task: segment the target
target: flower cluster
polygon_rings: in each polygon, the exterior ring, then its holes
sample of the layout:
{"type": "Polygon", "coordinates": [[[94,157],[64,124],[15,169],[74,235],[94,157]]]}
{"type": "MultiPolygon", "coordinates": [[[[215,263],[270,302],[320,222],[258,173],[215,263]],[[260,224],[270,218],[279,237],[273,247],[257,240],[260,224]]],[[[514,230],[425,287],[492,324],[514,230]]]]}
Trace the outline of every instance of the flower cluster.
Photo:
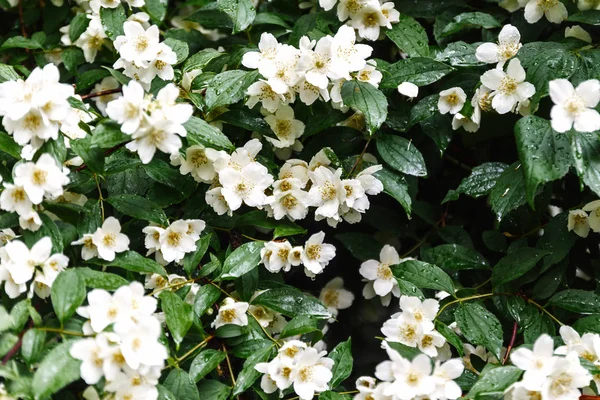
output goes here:
{"type": "MultiPolygon", "coordinates": [[[[498,4],[502,7],[511,12],[524,8],[524,16],[526,21],[531,24],[534,24],[544,17],[551,23],[558,24],[567,19],[568,15],[567,7],[559,0],[503,0],[498,4]]],[[[590,9],[584,5],[589,0],[580,0],[579,2],[581,10],[590,9]]]]}
{"type": "Polygon", "coordinates": [[[113,261],[117,253],[123,252],[129,249],[130,240],[125,234],[121,233],[121,226],[119,220],[113,217],[109,217],[103,222],[102,226],[97,228],[95,232],[85,234],[78,240],[73,242],[72,245],[82,245],[81,256],[83,260],[88,260],[95,257],[108,261],[113,261]]]}
{"type": "Polygon", "coordinates": [[[158,297],[160,293],[164,290],[176,291],[189,286],[189,290],[185,296],[184,301],[189,304],[193,304],[197,293],[200,287],[200,285],[194,282],[190,282],[183,276],[175,274],[169,274],[167,278],[155,273],[153,274],[146,274],[145,285],[144,284],[145,289],[152,290],[152,294],[154,297],[158,297]]]}
{"type": "Polygon", "coordinates": [[[114,63],[113,67],[117,69],[124,69],[125,75],[140,83],[145,90],[149,90],[150,85],[155,77],[168,81],[173,79],[174,75],[174,71],[172,65],[177,62],[177,56],[171,48],[164,43],[160,42],[158,26],[152,25],[146,29],[140,22],[134,21],[128,21],[123,24],[123,28],[125,35],[118,36],[114,42],[114,46],[121,57],[114,63]]]}
{"type": "Polygon", "coordinates": [[[393,296],[400,297],[400,291],[398,286],[398,282],[392,272],[391,266],[400,264],[413,258],[407,258],[401,259],[394,246],[386,245],[380,250],[380,260],[368,260],[362,263],[359,270],[365,281],[367,282],[363,290],[363,295],[365,299],[371,299],[378,295],[381,299],[382,305],[388,307],[393,296]]]}
{"type": "Polygon", "coordinates": [[[11,240],[4,246],[0,248],[0,283],[4,282],[4,290],[10,298],[15,298],[27,291],[27,283],[33,279],[33,283],[30,288],[29,296],[34,292],[41,298],[47,298],[50,294],[50,289],[58,274],[66,268],[70,259],[61,253],[52,253],[52,241],[48,236],[37,241],[30,250],[26,244],[18,240],[11,240]]]}
{"type": "Polygon", "coordinates": [[[146,234],[145,241],[145,246],[148,251],[146,257],[154,253],[156,261],[162,265],[166,265],[171,262],[180,263],[185,254],[195,251],[197,249],[196,242],[199,238],[206,225],[204,221],[197,219],[190,219],[186,220],[178,220],[173,222],[166,228],[154,225],[146,226],[142,232],[146,234]]]}
{"type": "Polygon", "coordinates": [[[541,335],[535,342],[532,350],[522,347],[513,351],[510,356],[511,362],[517,367],[524,371],[521,381],[512,385],[507,389],[506,398],[511,399],[537,398],[544,399],[578,399],[581,395],[581,388],[587,387],[592,379],[592,375],[580,364],[579,353],[585,354],[590,350],[597,361],[597,354],[592,342],[600,340],[597,335],[588,334],[583,341],[573,329],[564,325],[560,330],[561,335],[567,345],[554,350],[554,343],[552,338],[546,334],[541,335]]]}
{"type": "Polygon", "coordinates": [[[383,77],[366,59],[372,54],[372,48],[367,45],[355,43],[356,37],[354,30],[347,26],[341,26],[335,36],[325,36],[317,41],[304,37],[300,40],[299,49],[289,45],[279,43],[275,37],[268,33],[263,33],[259,45],[259,51],[245,53],[241,62],[245,67],[258,70],[265,79],[252,84],[248,89],[249,98],[246,105],[252,109],[259,101],[269,113],[275,113],[280,106],[294,102],[297,94],[303,103],[310,105],[320,98],[327,103],[331,98],[333,106],[343,107],[341,92],[342,85],[354,75],[357,79],[369,82],[376,87],[383,77]]]}
{"type": "Polygon", "coordinates": [[[15,166],[13,173],[13,183],[3,182],[4,188],[0,196],[0,208],[5,211],[16,212],[19,216],[19,223],[21,228],[36,231],[41,227],[42,221],[34,206],[39,206],[45,199],[50,200],[56,199],[64,194],[63,186],[67,185],[70,181],[67,175],[68,170],[63,170],[52,156],[46,153],[41,155],[36,162],[24,162],[15,166]]]}
{"type": "Polygon", "coordinates": [[[192,116],[193,110],[192,106],[188,104],[176,103],[179,96],[179,89],[173,84],[169,84],[162,88],[154,98],[150,95],[146,95],[142,86],[135,81],[131,81],[123,87],[123,95],[107,104],[106,112],[109,117],[121,124],[121,129],[125,134],[131,135],[132,141],[125,146],[130,150],[138,153],[142,163],[147,164],[152,160],[157,149],[168,154],[174,154],[178,152],[182,145],[181,137],[186,137],[187,131],[183,125],[192,116]]]}
{"type": "Polygon", "coordinates": [[[397,342],[410,347],[417,347],[425,354],[431,357],[437,357],[439,352],[448,353],[448,348],[445,337],[436,331],[433,323],[439,309],[439,301],[432,299],[427,299],[422,302],[418,297],[400,296],[400,307],[402,311],[393,315],[382,326],[381,331],[389,342],[397,342]]]}
{"type": "Polygon", "coordinates": [[[73,86],[59,82],[59,70],[54,64],[48,64],[42,68],[36,67],[26,79],[10,80],[0,84],[0,113],[3,117],[2,122],[5,129],[19,145],[28,145],[26,153],[33,154],[45,141],[59,139],[59,130],[66,134],[74,130],[81,131],[77,126],[81,120],[81,114],[71,106],[68,99],[74,95],[73,86]]]}
{"type": "Polygon", "coordinates": [[[431,359],[424,354],[419,354],[411,361],[404,358],[388,344],[385,341],[383,345],[390,359],[379,364],[376,368],[375,376],[382,382],[377,383],[372,377],[362,377],[357,380],[356,387],[359,392],[353,399],[358,400],[405,400],[420,399],[441,400],[446,399],[453,400],[461,397],[462,391],[454,380],[462,375],[464,368],[461,359],[451,359],[444,362],[436,361],[433,367],[431,359]]]}
{"type": "Polygon", "coordinates": [[[84,333],[95,336],[75,341],[70,350],[71,356],[82,361],[80,369],[82,379],[89,385],[97,384],[104,376],[106,381],[104,391],[112,394],[117,398],[158,399],[158,391],[156,386],[166,359],[168,355],[166,347],[158,340],[161,334],[161,325],[155,314],[157,300],[150,296],[145,296],[142,284],[133,281],[130,285],[121,287],[112,294],[102,289],[94,289],[88,293],[88,306],[78,308],[76,313],[89,320],[83,325],[84,333]],[[106,328],[112,328],[109,332],[106,328]]]}
{"type": "Polygon", "coordinates": [[[579,236],[584,238],[588,236],[590,229],[596,233],[600,233],[600,200],[596,200],[587,204],[581,209],[577,209],[569,211],[568,220],[568,231],[574,231],[579,236]]]}
{"type": "Polygon", "coordinates": [[[294,266],[304,265],[305,274],[310,277],[314,277],[318,274],[322,273],[324,269],[335,256],[336,251],[335,246],[323,242],[326,234],[322,231],[312,235],[306,242],[304,246],[292,246],[287,240],[267,242],[261,252],[261,260],[267,270],[272,273],[277,273],[281,271],[287,272],[294,266]]]}
{"type": "Polygon", "coordinates": [[[399,22],[400,14],[394,7],[394,3],[383,0],[338,0],[323,0],[319,0],[319,5],[326,10],[331,10],[338,2],[337,9],[337,16],[341,23],[349,19],[347,24],[357,30],[360,37],[364,39],[374,41],[379,39],[381,26],[391,30],[393,23],[399,22]]]}
{"type": "Polygon", "coordinates": [[[293,387],[294,392],[303,400],[311,400],[315,394],[328,390],[328,382],[332,379],[333,375],[331,370],[334,364],[333,360],[326,357],[327,351],[319,352],[316,348],[312,347],[301,341],[291,339],[280,348],[276,357],[268,363],[257,363],[255,369],[263,374],[261,381],[261,389],[268,394],[273,393],[279,390],[282,395],[284,390],[293,387]]]}

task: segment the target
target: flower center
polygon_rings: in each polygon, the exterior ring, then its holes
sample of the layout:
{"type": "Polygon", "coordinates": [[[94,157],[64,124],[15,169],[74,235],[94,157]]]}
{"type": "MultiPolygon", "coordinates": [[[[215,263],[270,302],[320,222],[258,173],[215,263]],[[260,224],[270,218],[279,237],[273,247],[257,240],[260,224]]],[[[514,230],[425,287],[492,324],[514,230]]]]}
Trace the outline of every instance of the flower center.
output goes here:
{"type": "Polygon", "coordinates": [[[176,247],[179,245],[181,238],[181,234],[177,232],[173,232],[173,231],[168,234],[167,241],[171,247],[176,247]]]}
{"type": "Polygon", "coordinates": [[[414,386],[415,385],[419,382],[420,375],[418,373],[414,372],[410,372],[407,377],[407,383],[414,386]]]}
{"type": "Polygon", "coordinates": [[[433,337],[429,335],[425,335],[422,340],[421,342],[421,346],[424,348],[430,347],[432,345],[433,341],[433,337]]]}
{"type": "Polygon", "coordinates": [[[31,130],[35,130],[39,127],[41,123],[41,119],[38,115],[34,115],[30,114],[24,119],[24,125],[26,129],[31,130]]]}
{"type": "Polygon", "coordinates": [[[391,269],[390,269],[388,264],[381,264],[378,266],[377,273],[377,278],[380,279],[385,280],[389,280],[393,278],[393,275],[391,269]]]}
{"type": "Polygon", "coordinates": [[[313,377],[313,368],[311,367],[302,367],[299,372],[299,376],[301,381],[304,382],[308,382],[312,381],[313,377]]]}
{"type": "Polygon", "coordinates": [[[558,397],[570,392],[571,388],[572,381],[572,377],[563,373],[562,375],[555,379],[554,380],[551,385],[550,388],[551,393],[558,397]]]}
{"type": "Polygon", "coordinates": [[[205,154],[204,151],[198,151],[193,153],[190,160],[191,164],[196,168],[200,168],[201,166],[206,164],[208,163],[208,159],[205,154]]]}
{"type": "Polygon", "coordinates": [[[310,260],[316,260],[320,258],[321,249],[321,245],[317,244],[313,244],[308,246],[306,250],[307,256],[310,260]]]}
{"type": "Polygon", "coordinates": [[[575,95],[571,97],[565,102],[564,107],[565,110],[572,115],[575,116],[579,115],[581,112],[585,110],[585,104],[583,100],[580,96],[575,95]]]}
{"type": "Polygon", "coordinates": [[[378,17],[376,13],[368,13],[370,14],[366,14],[363,20],[365,26],[370,27],[374,27],[379,25],[378,21],[378,17]]]}
{"type": "Polygon", "coordinates": [[[166,66],[167,66],[167,63],[161,60],[156,60],[154,64],[156,69],[161,70],[166,66]]]}
{"type": "Polygon", "coordinates": [[[281,191],[288,191],[292,189],[292,184],[286,180],[284,180],[280,185],[279,187],[281,191]]]}
{"type": "Polygon", "coordinates": [[[46,183],[46,179],[48,174],[46,171],[39,169],[35,169],[32,176],[33,183],[39,186],[40,186],[46,183]]]}
{"type": "Polygon", "coordinates": [[[233,321],[236,318],[237,314],[235,310],[233,309],[225,309],[227,310],[223,310],[221,314],[221,317],[224,322],[229,323],[233,321]]]}
{"type": "Polygon", "coordinates": [[[24,189],[20,188],[17,188],[13,190],[12,195],[13,200],[18,203],[18,202],[22,202],[25,201],[26,197],[24,189]]]}
{"type": "Polygon", "coordinates": [[[323,183],[323,184],[320,188],[321,196],[323,201],[328,201],[332,200],[336,197],[337,191],[335,187],[330,181],[327,181],[323,183]]]}
{"type": "Polygon", "coordinates": [[[558,4],[559,0],[538,0],[537,3],[537,5],[545,11],[546,11],[554,7],[558,4]]]}
{"type": "Polygon", "coordinates": [[[285,261],[288,258],[289,254],[289,249],[285,248],[280,248],[277,254],[279,258],[285,261]]]}
{"type": "Polygon", "coordinates": [[[291,121],[289,120],[282,120],[278,119],[276,123],[276,132],[277,136],[286,137],[290,136],[291,130],[291,121]]]}
{"type": "Polygon", "coordinates": [[[502,93],[506,95],[510,95],[516,92],[518,85],[517,81],[509,76],[505,76],[500,83],[499,89],[498,90],[502,93]]]}
{"type": "Polygon", "coordinates": [[[401,341],[410,342],[411,342],[415,339],[416,333],[416,329],[414,325],[410,324],[404,324],[400,329],[400,337],[401,341]]]}
{"type": "Polygon", "coordinates": [[[135,49],[139,52],[146,50],[149,45],[148,39],[143,35],[138,35],[135,40],[134,43],[135,49]]]}
{"type": "Polygon", "coordinates": [[[132,348],[134,351],[138,351],[141,348],[142,342],[140,338],[135,338],[132,342],[132,348]]]}
{"type": "Polygon", "coordinates": [[[325,292],[324,299],[324,305],[338,308],[337,307],[339,296],[339,292],[336,290],[328,290],[325,292]]]}
{"type": "Polygon", "coordinates": [[[111,247],[115,245],[116,239],[115,234],[111,233],[107,233],[109,234],[105,234],[103,238],[103,244],[107,247],[111,247]]]}
{"type": "Polygon", "coordinates": [[[298,201],[293,195],[289,194],[288,194],[282,198],[281,203],[287,210],[292,209],[298,205],[298,201]]]}
{"type": "Polygon", "coordinates": [[[460,101],[460,100],[457,94],[453,93],[446,96],[446,102],[451,105],[457,105],[460,101]]]}

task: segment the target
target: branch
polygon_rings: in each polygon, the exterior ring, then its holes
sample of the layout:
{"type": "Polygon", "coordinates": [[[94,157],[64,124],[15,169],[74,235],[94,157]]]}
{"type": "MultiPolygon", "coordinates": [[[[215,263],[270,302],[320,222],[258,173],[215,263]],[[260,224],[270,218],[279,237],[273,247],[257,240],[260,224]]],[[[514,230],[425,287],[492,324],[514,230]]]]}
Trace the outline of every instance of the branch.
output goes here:
{"type": "Polygon", "coordinates": [[[123,90],[120,88],[116,88],[118,89],[113,89],[101,91],[100,92],[90,93],[85,95],[81,95],[81,99],[84,100],[91,98],[118,93],[119,93],[123,90]]]}
{"type": "Polygon", "coordinates": [[[518,327],[518,325],[516,321],[515,321],[513,325],[512,335],[504,358],[502,362],[503,366],[507,361],[509,357],[511,350],[514,346],[516,338],[518,327]]]}
{"type": "Polygon", "coordinates": [[[21,31],[21,35],[26,38],[28,37],[25,27],[24,17],[23,8],[23,0],[19,0],[18,2],[18,6],[19,22],[21,31]]]}

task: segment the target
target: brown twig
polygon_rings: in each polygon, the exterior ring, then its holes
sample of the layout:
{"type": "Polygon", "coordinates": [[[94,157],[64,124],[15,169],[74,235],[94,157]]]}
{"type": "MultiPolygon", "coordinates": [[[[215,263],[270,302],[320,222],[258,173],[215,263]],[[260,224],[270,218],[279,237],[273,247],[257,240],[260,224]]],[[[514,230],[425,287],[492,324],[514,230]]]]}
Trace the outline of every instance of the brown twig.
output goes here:
{"type": "Polygon", "coordinates": [[[368,147],[372,139],[372,137],[369,137],[361,153],[358,157],[355,163],[351,169],[348,174],[348,176],[350,176],[362,161],[365,153],[366,153],[368,147]]]}
{"type": "Polygon", "coordinates": [[[515,321],[513,325],[512,335],[504,358],[502,362],[503,366],[507,362],[511,351],[515,343],[518,327],[518,325],[516,321],[515,321]]]}
{"type": "Polygon", "coordinates": [[[21,31],[21,35],[26,38],[28,37],[25,27],[24,17],[23,8],[23,0],[19,0],[18,2],[18,6],[19,22],[21,31]]]}
{"type": "Polygon", "coordinates": [[[120,88],[116,88],[118,89],[112,89],[91,93],[85,95],[81,95],[81,99],[84,100],[91,98],[118,93],[119,93],[123,90],[120,88]]]}
{"type": "Polygon", "coordinates": [[[23,335],[20,335],[20,336],[17,343],[8,351],[4,358],[1,365],[5,365],[20,349],[22,345],[22,341],[23,335]]]}

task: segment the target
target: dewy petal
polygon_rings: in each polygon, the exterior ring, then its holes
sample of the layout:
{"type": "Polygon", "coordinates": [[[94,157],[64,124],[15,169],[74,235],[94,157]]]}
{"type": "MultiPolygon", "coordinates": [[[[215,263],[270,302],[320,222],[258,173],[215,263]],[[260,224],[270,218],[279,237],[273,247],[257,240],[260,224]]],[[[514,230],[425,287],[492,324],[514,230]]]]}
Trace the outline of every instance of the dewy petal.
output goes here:
{"type": "Polygon", "coordinates": [[[596,110],[592,109],[587,109],[583,111],[575,118],[574,125],[575,130],[581,132],[593,132],[600,129],[600,114],[596,110]]]}
{"type": "Polygon", "coordinates": [[[533,366],[533,354],[531,350],[523,348],[519,348],[510,353],[510,358],[511,362],[520,369],[525,370],[531,369],[533,366]]]}
{"type": "Polygon", "coordinates": [[[600,101],[600,81],[596,79],[592,79],[583,82],[579,84],[575,91],[584,101],[586,107],[591,108],[595,108],[600,101]]]}
{"type": "Polygon", "coordinates": [[[528,99],[535,94],[536,90],[534,85],[528,82],[523,82],[518,85],[517,90],[517,95],[519,96],[519,100],[522,101],[528,99]]]}
{"type": "Polygon", "coordinates": [[[552,100],[555,104],[561,104],[575,93],[575,90],[572,84],[566,79],[557,79],[549,82],[549,93],[552,100]]]}
{"type": "Polygon", "coordinates": [[[498,52],[499,54],[499,46],[494,43],[485,43],[477,47],[476,52],[476,57],[479,61],[487,63],[495,63],[499,61],[498,52]]]}
{"type": "Polygon", "coordinates": [[[545,334],[539,337],[535,342],[533,347],[533,351],[536,357],[541,357],[548,358],[552,357],[554,350],[554,341],[549,335],[545,334]]]}
{"type": "Polygon", "coordinates": [[[492,107],[500,114],[505,114],[511,111],[515,107],[516,102],[513,96],[509,96],[499,93],[493,97],[492,102],[492,107]]]}
{"type": "Polygon", "coordinates": [[[506,24],[502,29],[498,36],[498,40],[500,44],[514,45],[518,45],[520,41],[521,37],[519,30],[511,24],[506,24]]]}
{"type": "Polygon", "coordinates": [[[564,133],[571,129],[573,123],[573,119],[572,115],[565,110],[562,106],[556,105],[551,110],[550,117],[551,115],[551,124],[553,129],[557,132],[564,133]]]}
{"type": "Polygon", "coordinates": [[[537,5],[537,1],[529,1],[525,7],[524,14],[525,19],[528,23],[533,24],[537,22],[541,19],[544,14],[543,10],[537,5]]]}
{"type": "Polygon", "coordinates": [[[502,80],[506,75],[502,70],[493,69],[486,72],[481,76],[481,80],[482,84],[491,89],[494,90],[498,89],[502,80]]]}
{"type": "Polygon", "coordinates": [[[518,82],[522,82],[524,81],[526,77],[526,73],[524,69],[521,64],[520,60],[515,58],[510,61],[507,68],[507,75],[514,79],[518,82]]]}
{"type": "Polygon", "coordinates": [[[568,16],[568,12],[565,6],[562,2],[558,1],[556,5],[545,12],[546,17],[550,22],[558,24],[565,20],[568,16]]]}
{"type": "Polygon", "coordinates": [[[380,254],[380,258],[381,262],[387,264],[392,265],[399,264],[401,260],[398,253],[394,247],[390,245],[386,245],[381,249],[380,254]]]}

